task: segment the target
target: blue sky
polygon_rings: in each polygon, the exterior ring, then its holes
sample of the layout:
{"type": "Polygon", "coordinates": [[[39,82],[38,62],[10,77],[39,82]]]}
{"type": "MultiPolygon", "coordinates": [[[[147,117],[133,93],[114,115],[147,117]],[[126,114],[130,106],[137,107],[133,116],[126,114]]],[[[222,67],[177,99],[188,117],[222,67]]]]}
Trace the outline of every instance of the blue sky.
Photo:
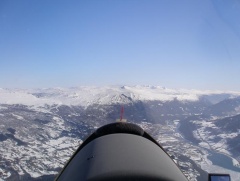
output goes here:
{"type": "Polygon", "coordinates": [[[240,2],[236,0],[199,0],[195,1],[189,0],[94,0],[71,0],[67,1],[57,0],[0,0],[0,87],[5,88],[67,87],[89,85],[157,85],[173,88],[215,89],[228,90],[240,90],[240,2]]]}

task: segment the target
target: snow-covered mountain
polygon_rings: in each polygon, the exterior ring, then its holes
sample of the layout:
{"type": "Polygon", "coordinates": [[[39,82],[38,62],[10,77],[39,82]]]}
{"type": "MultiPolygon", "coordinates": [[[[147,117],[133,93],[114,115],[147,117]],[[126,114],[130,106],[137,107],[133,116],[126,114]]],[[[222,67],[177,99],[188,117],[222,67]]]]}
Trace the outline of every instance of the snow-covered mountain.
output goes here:
{"type": "Polygon", "coordinates": [[[162,101],[170,101],[175,99],[181,101],[197,101],[201,97],[205,96],[206,99],[211,100],[211,97],[214,97],[220,101],[227,98],[232,97],[240,96],[240,92],[228,91],[201,91],[197,90],[177,89],[169,89],[164,87],[156,86],[107,86],[103,87],[84,87],[62,88],[35,89],[28,90],[24,89],[0,89],[0,104],[19,104],[39,106],[47,104],[48,105],[75,105],[86,106],[94,104],[100,104],[104,105],[106,104],[127,103],[130,101],[151,101],[155,100],[162,101]]]}
{"type": "Polygon", "coordinates": [[[178,164],[190,180],[202,180],[206,178],[206,171],[231,173],[233,180],[239,176],[240,169],[234,165],[239,164],[240,157],[239,146],[237,143],[240,133],[239,114],[240,116],[240,102],[239,100],[240,92],[228,91],[206,91],[179,89],[170,89],[158,86],[107,86],[103,87],[85,87],[63,88],[35,89],[0,89],[0,178],[7,180],[52,180],[73,153],[85,138],[97,128],[103,125],[114,121],[118,118],[121,106],[124,105],[125,109],[124,117],[129,121],[139,125],[154,136],[178,164]],[[230,162],[227,166],[215,161],[215,157],[230,160],[230,162]],[[234,144],[238,145],[234,148],[234,144]]]}

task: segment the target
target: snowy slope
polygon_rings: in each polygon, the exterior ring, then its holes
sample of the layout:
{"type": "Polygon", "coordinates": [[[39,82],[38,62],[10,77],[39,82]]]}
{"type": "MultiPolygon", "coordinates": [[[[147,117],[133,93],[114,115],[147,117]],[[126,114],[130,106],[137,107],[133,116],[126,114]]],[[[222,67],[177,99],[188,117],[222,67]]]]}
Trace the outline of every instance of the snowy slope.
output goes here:
{"type": "Polygon", "coordinates": [[[143,101],[152,100],[169,101],[175,99],[182,101],[197,101],[201,96],[206,95],[214,95],[229,94],[232,96],[240,96],[240,92],[236,92],[230,91],[226,92],[222,91],[201,91],[197,90],[175,89],[168,89],[163,87],[157,86],[116,86],[94,87],[87,87],[65,88],[34,89],[0,89],[0,104],[18,104],[29,105],[42,106],[46,104],[51,105],[57,104],[58,105],[77,105],[86,106],[94,104],[103,104],[125,103],[129,101],[136,101],[140,100],[143,101]]]}

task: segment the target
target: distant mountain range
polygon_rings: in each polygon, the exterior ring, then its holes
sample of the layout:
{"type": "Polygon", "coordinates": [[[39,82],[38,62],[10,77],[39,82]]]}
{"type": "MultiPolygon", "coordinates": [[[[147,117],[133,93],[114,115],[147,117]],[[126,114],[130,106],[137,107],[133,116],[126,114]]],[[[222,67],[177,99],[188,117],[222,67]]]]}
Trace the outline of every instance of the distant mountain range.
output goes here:
{"type": "Polygon", "coordinates": [[[190,180],[201,180],[206,179],[206,172],[229,172],[233,178],[238,178],[240,170],[238,166],[240,159],[240,92],[228,91],[206,91],[179,89],[170,89],[158,86],[107,86],[105,87],[85,87],[63,88],[39,89],[0,89],[0,178],[7,180],[52,180],[84,139],[97,128],[105,124],[113,122],[119,117],[121,105],[125,107],[124,118],[131,122],[139,125],[157,139],[170,154],[190,180]],[[230,164],[216,162],[214,158],[221,158],[230,164]]]}
{"type": "Polygon", "coordinates": [[[108,86],[104,87],[84,87],[62,88],[28,89],[0,89],[0,104],[14,104],[33,105],[37,106],[46,104],[49,105],[57,104],[58,105],[75,105],[88,106],[94,104],[103,104],[128,103],[132,101],[170,101],[174,100],[185,101],[196,101],[200,99],[204,99],[212,103],[216,103],[228,98],[232,98],[240,96],[240,92],[228,91],[201,91],[197,90],[175,89],[169,89],[164,87],[156,86],[108,86]]]}

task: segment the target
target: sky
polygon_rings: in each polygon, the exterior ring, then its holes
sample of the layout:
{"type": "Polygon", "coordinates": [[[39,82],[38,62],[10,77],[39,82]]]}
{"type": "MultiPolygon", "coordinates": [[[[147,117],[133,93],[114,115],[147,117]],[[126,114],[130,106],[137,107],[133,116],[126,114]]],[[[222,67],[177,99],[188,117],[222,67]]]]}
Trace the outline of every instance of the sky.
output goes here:
{"type": "Polygon", "coordinates": [[[156,85],[174,88],[226,90],[240,90],[240,0],[234,0],[181,0],[67,0],[0,0],[0,88],[32,88],[89,86],[120,85],[156,85]]]}

